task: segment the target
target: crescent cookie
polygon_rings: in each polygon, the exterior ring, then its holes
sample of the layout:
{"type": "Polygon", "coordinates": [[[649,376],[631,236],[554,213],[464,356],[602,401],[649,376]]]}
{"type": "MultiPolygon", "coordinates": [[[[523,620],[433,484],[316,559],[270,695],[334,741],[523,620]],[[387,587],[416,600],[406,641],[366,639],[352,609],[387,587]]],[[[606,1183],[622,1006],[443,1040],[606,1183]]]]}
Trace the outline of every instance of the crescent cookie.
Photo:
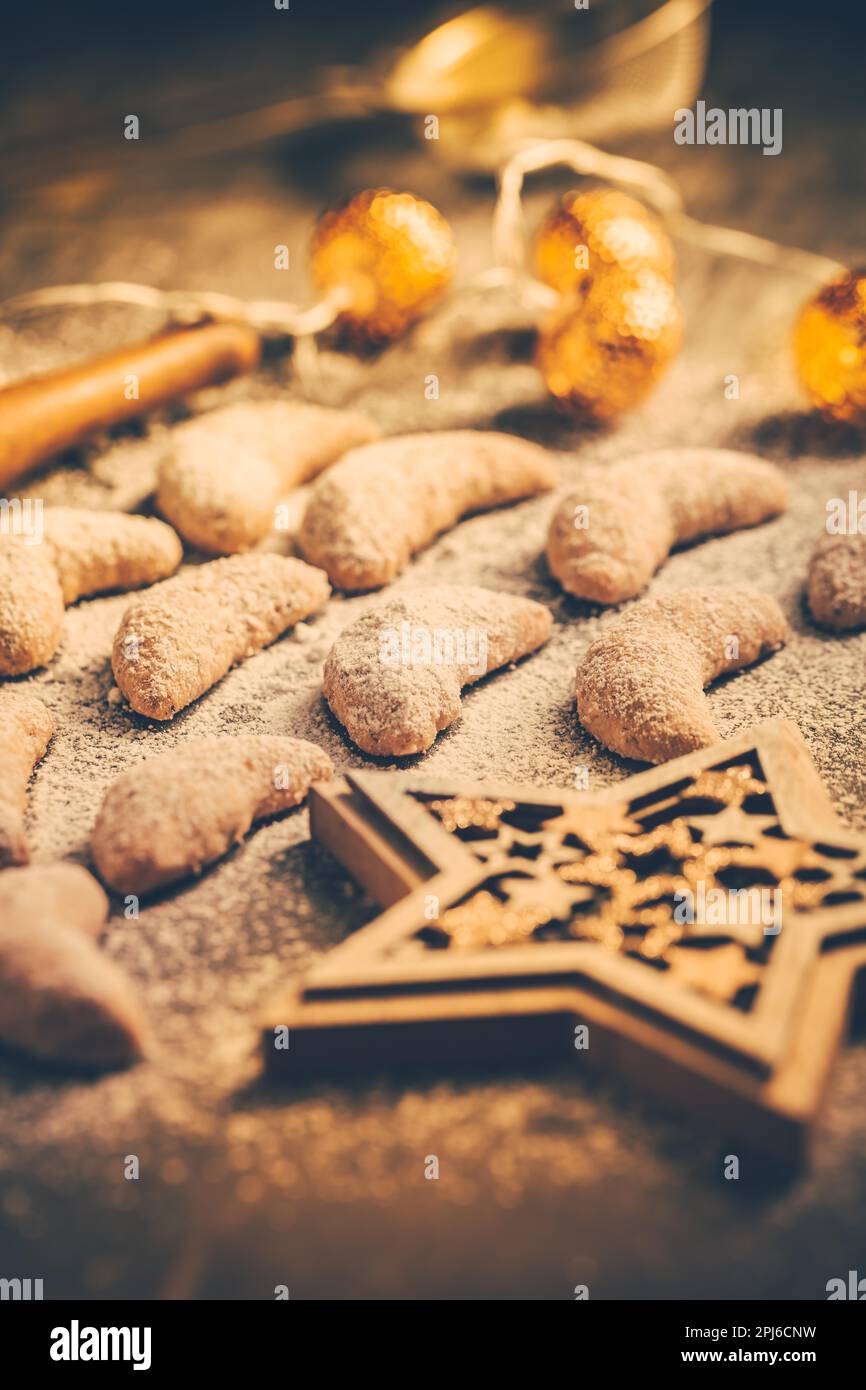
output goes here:
{"type": "Polygon", "coordinates": [[[783,646],[788,636],[788,624],[774,599],[749,588],[692,588],[673,595],[640,602],[623,614],[588,649],[576,671],[577,713],[586,730],[609,748],[624,756],[658,764],[714,742],[719,738],[703,688],[721,676],[757,662],[760,657],[783,646]]]}
{"type": "Polygon", "coordinates": [[[61,863],[9,869],[0,874],[0,1041],[42,1058],[74,1065],[105,1067],[125,1065],[139,1057],[144,1049],[144,1026],[140,1006],[124,973],[96,944],[107,922],[108,901],[102,888],[82,866],[61,863]]]}
{"type": "Polygon", "coordinates": [[[59,647],[62,634],[65,605],[58,572],[52,554],[44,544],[31,546],[18,539],[0,538],[0,676],[15,676],[25,674],[49,662],[59,647]]]}
{"type": "Polygon", "coordinates": [[[505,434],[468,430],[397,436],[353,450],[316,482],[297,539],[306,558],[325,569],[334,585],[350,592],[378,588],[392,581],[414,555],[467,514],[494,508],[550,489],[557,482],[557,467],[548,453],[539,446],[505,434]]]}
{"type": "Polygon", "coordinates": [[[53,717],[41,701],[25,692],[7,689],[0,692],[0,870],[9,866],[26,864],[29,860],[29,852],[25,836],[24,821],[27,787],[34,768],[44,755],[54,731],[53,717]]]}
{"type": "Polygon", "coordinates": [[[112,666],[117,685],[135,711],[152,719],[167,720],[212,687],[230,668],[275,641],[286,629],[324,605],[331,591],[324,573],[298,559],[271,554],[251,554],[225,558],[191,568],[148,591],[126,611],[113,641],[112,666]]]}
{"type": "Polygon", "coordinates": [[[365,414],[296,402],[269,401],[253,403],[239,402],[189,421],[175,430],[172,453],[159,466],[157,507],[189,543],[208,553],[229,554],[251,548],[273,528],[276,503],[286,492],[305,483],[352,448],[379,438],[380,428],[365,414]]]}
{"type": "Polygon", "coordinates": [[[252,735],[197,741],[140,763],[120,775],[107,790],[91,837],[93,858],[102,881],[120,893],[141,895],[196,873],[240,842],[255,822],[300,805],[313,781],[330,779],[333,771],[329,757],[316,745],[296,738],[252,735]]]}
{"type": "Polygon", "coordinates": [[[807,581],[808,603],[814,618],[823,627],[836,631],[846,631],[866,626],[866,535],[837,535],[825,534],[818,542],[811,558],[807,581]]]}
{"type": "Polygon", "coordinates": [[[125,514],[53,506],[44,510],[43,537],[34,543],[20,536],[0,538],[0,675],[21,675],[47,663],[59,648],[65,607],[84,597],[119,589],[128,589],[151,584],[172,574],[182,559],[182,546],[174,530],[159,520],[125,514]]]}
{"type": "Polygon", "coordinates": [[[562,499],[552,517],[547,544],[547,560],[552,573],[567,592],[594,602],[613,605],[640,593],[674,547],[706,537],[757,525],[784,510],[788,493],[785,478],[777,467],[756,456],[726,450],[691,448],[644,453],[605,470],[593,470],[579,489],[562,499]]]}
{"type": "Polygon", "coordinates": [[[462,688],[542,645],[553,629],[550,611],[536,601],[474,587],[436,586],[407,592],[367,612],[341,634],[328,655],[324,668],[324,696],[354,743],[367,754],[396,757],[418,753],[430,747],[439,733],[459,717],[462,688]]]}

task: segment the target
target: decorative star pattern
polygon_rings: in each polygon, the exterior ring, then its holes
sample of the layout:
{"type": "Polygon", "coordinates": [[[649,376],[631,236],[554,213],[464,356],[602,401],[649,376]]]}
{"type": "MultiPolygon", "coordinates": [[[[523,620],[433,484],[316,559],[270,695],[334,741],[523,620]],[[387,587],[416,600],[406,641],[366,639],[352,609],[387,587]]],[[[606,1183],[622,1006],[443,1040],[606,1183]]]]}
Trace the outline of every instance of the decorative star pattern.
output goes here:
{"type": "Polygon", "coordinates": [[[855,973],[866,968],[866,841],[841,825],[797,729],[775,719],[712,749],[702,749],[594,794],[469,784],[364,770],[311,791],[313,837],[334,852],[386,910],[330,952],[263,1019],[263,1052],[270,1072],[300,1078],[433,1067],[439,1071],[548,1058],[558,1066],[615,1068],[674,1105],[683,1106],[782,1173],[801,1164],[846,1017],[855,973]],[[577,1033],[589,1038],[588,1050],[577,1050],[577,1033]],[[275,1044],[289,1029],[291,1047],[275,1044]]]}
{"type": "Polygon", "coordinates": [[[755,758],[707,769],[641,807],[569,803],[537,809],[510,799],[429,796],[416,791],[415,799],[490,870],[484,883],[418,935],[429,948],[474,951],[569,940],[593,942],[672,975],[688,987],[746,1010],[752,1005],[784,916],[843,901],[866,900],[865,857],[788,836],[780,824],[770,789],[755,758]]]}

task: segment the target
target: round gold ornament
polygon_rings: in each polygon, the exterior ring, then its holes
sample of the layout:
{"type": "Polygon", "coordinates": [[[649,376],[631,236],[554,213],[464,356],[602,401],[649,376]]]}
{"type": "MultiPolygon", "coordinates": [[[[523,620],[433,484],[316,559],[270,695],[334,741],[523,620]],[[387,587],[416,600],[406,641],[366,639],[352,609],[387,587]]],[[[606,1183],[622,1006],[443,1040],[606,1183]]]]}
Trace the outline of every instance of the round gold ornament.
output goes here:
{"type": "Polygon", "coordinates": [[[677,354],[682,340],[682,313],[670,279],[647,267],[633,272],[613,266],[591,280],[588,287],[563,299],[540,329],[537,360],[551,395],[574,410],[601,420],[610,419],[638,404],[651,391],[677,354]]]}
{"type": "Polygon", "coordinates": [[[534,248],[534,261],[537,277],[563,295],[582,287],[604,269],[617,266],[633,272],[647,267],[668,278],[673,275],[675,260],[672,244],[660,220],[638,201],[614,189],[602,188],[581,193],[571,192],[565,195],[547,215],[536,236],[534,248]]]}
{"type": "Polygon", "coordinates": [[[396,339],[443,294],[453,275],[457,251],[450,225],[431,204],[409,194],[382,188],[362,192],[341,207],[327,212],[318,225],[312,239],[310,262],[314,282],[325,292],[346,291],[349,301],[337,320],[357,339],[373,343],[396,339]]]}
{"type": "Polygon", "coordinates": [[[866,269],[847,271],[823,287],[803,308],[794,329],[794,348],[797,370],[816,407],[833,418],[848,421],[866,420],[866,269]]]}

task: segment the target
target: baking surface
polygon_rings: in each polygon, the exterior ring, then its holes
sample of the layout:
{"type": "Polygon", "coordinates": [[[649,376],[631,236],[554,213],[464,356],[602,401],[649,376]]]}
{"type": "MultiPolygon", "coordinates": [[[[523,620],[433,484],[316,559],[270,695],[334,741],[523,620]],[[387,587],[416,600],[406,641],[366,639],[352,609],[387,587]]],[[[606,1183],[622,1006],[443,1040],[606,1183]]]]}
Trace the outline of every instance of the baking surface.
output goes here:
{"type": "MultiPolygon", "coordinates": [[[[811,1170],[783,1191],[724,1181],[721,1157],[696,1127],[666,1119],[623,1086],[528,1073],[510,1080],[317,1087],[291,1094],[260,1082],[256,1020],[260,1005],[374,913],[332,858],[310,843],[304,809],[262,828],[199,880],[146,905],[134,921],[115,903],[105,948],[137,981],[154,1034],[151,1059],[124,1074],[79,1081],[6,1056],[0,1063],[0,1232],[5,1272],[44,1278],[46,1297],[269,1297],[283,1283],[294,1297],[569,1297],[580,1282],[596,1297],[823,1297],[826,1280],[862,1265],[866,1222],[866,1047],[854,1038],[836,1066],[811,1170]],[[440,1159],[440,1181],[424,1180],[427,1155],[440,1159]],[[139,1157],[139,1180],[124,1178],[126,1156],[139,1157]]],[[[797,721],[845,822],[866,830],[866,634],[837,638],[818,632],[802,609],[804,570],[829,500],[865,486],[863,434],[817,421],[804,410],[789,364],[791,318],[810,286],[794,276],[682,250],[679,281],[688,326],[684,351],[650,403],[611,430],[578,430],[550,411],[533,365],[525,315],[500,297],[463,298],[373,364],[326,354],[308,387],[315,400],[369,410],[387,432],[469,426],[510,430],[562,450],[563,487],[585,467],[652,447],[705,444],[752,449],[779,463],[791,483],[791,506],[777,522],[678,552],[652,582],[654,596],[697,583],[750,583],[776,596],[795,630],[786,650],[710,691],[712,712],[724,737],[777,714],[797,721]],[[726,399],[725,377],[739,376],[740,399],[726,399]],[[439,399],[424,398],[429,374],[439,376],[439,399]]],[[[404,133],[383,130],[323,158],[316,142],[283,156],[258,155],[73,207],[7,206],[0,250],[0,296],[66,280],[125,278],[260,297],[305,297],[305,240],[321,207],[348,191],[384,180],[432,199],[453,222],[464,280],[488,264],[492,188],[454,179],[404,133]],[[274,244],[291,246],[292,270],[273,271],[274,244]]],[[[58,731],[31,789],[29,828],[37,859],[88,859],[88,839],[103,792],[116,774],[142,758],[199,737],[243,732],[299,735],[323,745],[339,769],[373,765],[351,747],[321,701],[321,665],[334,637],[376,597],[343,598],[235,671],[165,728],[150,725],[111,699],[110,642],[127,600],[124,595],[82,603],[68,612],[62,650],[47,669],[20,683],[50,705],[58,731]]],[[[542,600],[554,609],[555,633],[544,650],[466,692],[462,717],[424,758],[403,761],[428,773],[566,788],[585,765],[592,791],[635,769],[599,748],[576,724],[572,673],[583,650],[614,615],[561,596],[541,559],[552,497],[467,520],[417,559],[393,589],[429,582],[477,584],[542,600]]],[[[805,35],[764,33],[750,46],[750,62],[775,68],[760,84],[760,105],[786,105],[785,154],[768,160],[757,149],[677,149],[666,136],[634,152],[660,160],[684,181],[692,212],[857,262],[862,256],[864,150],[838,85],[809,92],[775,52],[805,35]]],[[[88,355],[156,329],[155,317],[115,308],[0,326],[0,382],[88,355]]],[[[93,477],[76,469],[31,485],[32,495],[133,506],[146,497],[153,464],[171,436],[168,415],[141,437],[131,433],[87,451],[93,477]]],[[[748,87],[734,38],[719,33],[707,94],[718,105],[741,102],[748,87]]],[[[301,393],[283,359],[193,405],[301,393]]],[[[527,206],[531,226],[566,182],[535,183],[527,206]]]]}

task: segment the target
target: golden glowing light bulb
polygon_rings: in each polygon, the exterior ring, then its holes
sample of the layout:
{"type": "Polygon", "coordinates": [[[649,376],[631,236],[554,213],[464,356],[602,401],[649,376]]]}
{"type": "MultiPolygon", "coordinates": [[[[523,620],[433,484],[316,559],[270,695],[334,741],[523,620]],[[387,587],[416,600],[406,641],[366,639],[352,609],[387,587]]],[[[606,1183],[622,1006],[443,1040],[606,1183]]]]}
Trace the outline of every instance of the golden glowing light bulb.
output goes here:
{"type": "Polygon", "coordinates": [[[539,228],[534,245],[534,264],[538,278],[563,294],[582,288],[599,273],[609,267],[620,267],[634,272],[647,267],[668,278],[673,276],[675,260],[672,244],[659,218],[630,196],[613,189],[601,188],[581,193],[570,192],[554,205],[539,228]]]}
{"type": "Polygon", "coordinates": [[[531,18],[511,16],[493,7],[482,6],[469,9],[440,25],[401,55],[385,81],[384,90],[389,103],[398,109],[419,114],[434,112],[441,114],[487,107],[533,94],[548,65],[550,41],[544,25],[531,18]]]}
{"type": "Polygon", "coordinates": [[[847,271],[822,288],[803,308],[794,329],[794,352],[798,373],[815,406],[829,416],[840,420],[861,422],[866,420],[866,269],[847,271]]]}
{"type": "Polygon", "coordinates": [[[631,271],[609,266],[584,288],[563,299],[540,328],[537,361],[551,395],[569,408],[600,420],[610,419],[638,404],[650,392],[675,358],[682,341],[682,314],[673,286],[666,277],[649,268],[631,271]]]}
{"type": "Polygon", "coordinates": [[[383,188],[361,192],[344,205],[325,214],[313,235],[310,257],[311,271],[316,284],[325,292],[344,290],[349,300],[338,320],[355,338],[372,343],[395,340],[443,294],[452,277],[456,261],[456,249],[450,225],[432,205],[412,195],[383,188]]]}

